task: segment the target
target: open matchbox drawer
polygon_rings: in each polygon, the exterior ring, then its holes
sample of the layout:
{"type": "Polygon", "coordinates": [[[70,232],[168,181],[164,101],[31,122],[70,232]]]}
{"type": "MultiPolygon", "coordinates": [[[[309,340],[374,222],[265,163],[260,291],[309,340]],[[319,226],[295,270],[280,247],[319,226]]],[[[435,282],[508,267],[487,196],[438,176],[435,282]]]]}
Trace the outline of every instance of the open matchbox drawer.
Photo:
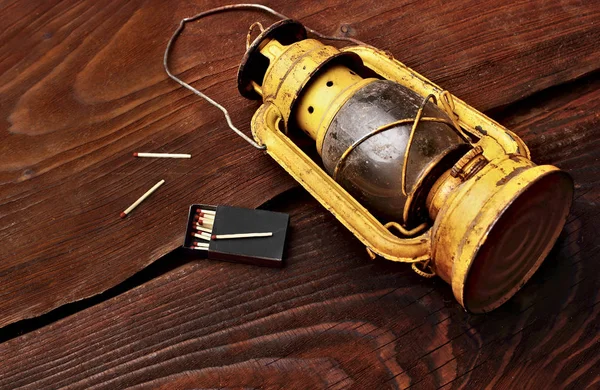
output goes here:
{"type": "Polygon", "coordinates": [[[190,206],[183,248],[191,254],[199,258],[204,258],[272,267],[283,267],[283,255],[289,221],[289,215],[283,213],[218,205],[195,204],[190,206]],[[266,232],[272,232],[273,236],[267,237],[245,238],[232,239],[202,240],[193,236],[195,230],[197,210],[215,211],[214,222],[211,235],[266,232]],[[208,250],[193,249],[193,242],[201,242],[208,243],[208,250]]]}

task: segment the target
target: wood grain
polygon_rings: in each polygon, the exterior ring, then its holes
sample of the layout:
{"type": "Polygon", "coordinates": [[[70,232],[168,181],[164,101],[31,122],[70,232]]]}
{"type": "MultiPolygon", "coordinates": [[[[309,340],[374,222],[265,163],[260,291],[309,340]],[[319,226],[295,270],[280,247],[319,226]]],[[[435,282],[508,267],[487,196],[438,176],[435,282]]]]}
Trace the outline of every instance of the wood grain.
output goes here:
{"type": "MultiPolygon", "coordinates": [[[[125,279],[181,244],[187,209],[191,203],[222,203],[254,207],[296,184],[273,162],[252,148],[226,128],[221,113],[192,96],[167,79],[161,64],[165,43],[180,17],[191,12],[189,4],[167,4],[163,2],[16,2],[6,5],[2,13],[8,29],[3,29],[2,66],[0,102],[0,239],[2,243],[0,251],[0,325],[41,314],[57,306],[101,292],[125,279]],[[132,158],[133,151],[181,152],[194,155],[191,160],[157,160],[132,158]],[[167,183],[123,221],[118,214],[161,178],[167,183]]],[[[236,123],[248,123],[255,107],[236,96],[234,85],[238,55],[234,48],[243,48],[231,42],[231,52],[223,52],[213,43],[211,51],[193,59],[194,69],[186,74],[231,109],[236,123]]],[[[182,55],[175,63],[179,71],[192,66],[192,56],[182,55]]],[[[193,53],[198,47],[193,38],[176,53],[193,53]]]]}
{"type": "MultiPolygon", "coordinates": [[[[170,82],[161,67],[162,50],[179,19],[211,7],[221,2],[139,0],[106,2],[59,0],[55,1],[7,1],[0,4],[0,202],[0,326],[43,313],[65,303],[91,296],[115,285],[180,244],[186,206],[197,201],[254,206],[294,185],[285,172],[226,129],[220,113],[170,82]],[[126,221],[118,220],[118,213],[160,178],[168,183],[126,221]],[[189,161],[143,161],[130,158],[132,151],[189,152],[196,157],[189,161]]],[[[357,1],[299,2],[269,1],[269,5],[326,33],[351,35],[384,49],[482,110],[502,106],[551,86],[588,74],[598,68],[598,6],[594,3],[571,0],[506,4],[502,1],[412,2],[365,2],[357,1]]],[[[235,69],[241,57],[246,26],[262,16],[251,14],[220,15],[189,29],[176,48],[175,70],[230,108],[235,122],[245,129],[257,104],[244,101],[235,91],[235,69]]]]}
{"type": "MultiPolygon", "coordinates": [[[[0,344],[0,356],[6,357],[0,368],[0,387],[52,388],[224,388],[305,389],[378,388],[451,389],[466,388],[573,389],[598,388],[600,369],[600,286],[596,276],[600,271],[599,239],[600,189],[596,174],[600,168],[600,117],[600,80],[595,78],[568,85],[551,99],[541,93],[495,116],[527,140],[538,160],[566,168],[577,180],[576,198],[571,216],[554,250],[533,278],[511,301],[488,315],[468,316],[454,300],[449,286],[439,279],[421,279],[405,265],[380,260],[369,261],[361,244],[327,212],[301,190],[289,191],[270,202],[268,208],[291,213],[291,229],[286,268],[279,270],[208,261],[191,262],[133,290],[39,330],[0,344]]],[[[176,252],[164,258],[176,261],[181,255],[176,252]]]]}

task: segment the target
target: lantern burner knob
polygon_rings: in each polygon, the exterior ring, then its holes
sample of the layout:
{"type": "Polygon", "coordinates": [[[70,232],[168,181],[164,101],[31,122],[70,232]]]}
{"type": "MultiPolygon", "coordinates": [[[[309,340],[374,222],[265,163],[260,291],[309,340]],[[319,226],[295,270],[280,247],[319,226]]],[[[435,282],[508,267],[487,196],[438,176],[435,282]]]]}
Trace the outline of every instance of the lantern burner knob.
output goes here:
{"type": "Polygon", "coordinates": [[[461,179],[463,181],[467,180],[481,170],[489,161],[484,157],[483,153],[483,149],[481,146],[477,145],[470,150],[461,158],[455,164],[451,169],[450,174],[452,177],[461,179]]]}

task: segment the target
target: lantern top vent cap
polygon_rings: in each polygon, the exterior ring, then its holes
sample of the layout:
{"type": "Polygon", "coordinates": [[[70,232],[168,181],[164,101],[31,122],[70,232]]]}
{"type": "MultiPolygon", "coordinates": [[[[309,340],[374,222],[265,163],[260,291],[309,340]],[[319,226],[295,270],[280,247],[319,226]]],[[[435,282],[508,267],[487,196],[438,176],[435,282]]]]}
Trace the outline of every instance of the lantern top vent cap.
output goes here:
{"type": "Polygon", "coordinates": [[[266,71],[264,64],[265,58],[259,51],[264,41],[274,39],[286,46],[307,38],[307,32],[305,27],[297,21],[290,19],[284,19],[273,24],[258,35],[247,49],[238,69],[238,89],[241,95],[249,99],[258,100],[262,97],[254,90],[252,83],[254,81],[260,85],[266,71]]]}

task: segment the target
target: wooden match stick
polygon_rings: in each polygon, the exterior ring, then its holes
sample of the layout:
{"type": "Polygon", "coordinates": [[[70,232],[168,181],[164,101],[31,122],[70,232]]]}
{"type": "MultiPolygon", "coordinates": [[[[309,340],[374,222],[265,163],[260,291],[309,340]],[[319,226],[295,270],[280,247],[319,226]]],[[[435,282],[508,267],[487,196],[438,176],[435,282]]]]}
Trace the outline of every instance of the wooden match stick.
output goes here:
{"type": "Polygon", "coordinates": [[[196,226],[206,228],[212,230],[213,228],[213,224],[201,223],[197,223],[197,224],[193,226],[196,226]]]}
{"type": "Polygon", "coordinates": [[[192,248],[195,249],[200,249],[204,250],[208,249],[209,245],[210,244],[206,243],[195,242],[192,244],[192,248]]]}
{"type": "Polygon", "coordinates": [[[212,233],[212,229],[211,229],[196,225],[197,226],[194,226],[195,229],[200,231],[208,233],[212,233]]]}
{"type": "Polygon", "coordinates": [[[198,209],[197,211],[196,209],[196,216],[214,219],[216,214],[215,212],[207,211],[198,209]]]}
{"type": "Polygon", "coordinates": [[[120,214],[120,218],[124,218],[134,209],[142,202],[161,186],[161,185],[165,183],[165,180],[161,180],[145,193],[137,200],[130,206],[124,211],[120,214]]]}
{"type": "Polygon", "coordinates": [[[202,232],[200,233],[192,232],[191,235],[197,238],[203,239],[204,240],[209,241],[211,238],[210,234],[202,232]]]}
{"type": "Polygon", "coordinates": [[[214,224],[214,219],[205,217],[201,217],[197,215],[197,216],[194,217],[194,220],[198,222],[200,221],[205,222],[209,224],[214,224]]]}
{"type": "Polygon", "coordinates": [[[233,234],[229,234],[211,235],[211,239],[215,240],[216,239],[230,239],[247,238],[268,237],[272,236],[274,234],[271,232],[267,232],[263,233],[247,233],[233,234]]]}
{"type": "Polygon", "coordinates": [[[132,153],[134,157],[140,157],[159,158],[191,158],[191,154],[182,154],[160,153],[136,153],[132,153]]]}

